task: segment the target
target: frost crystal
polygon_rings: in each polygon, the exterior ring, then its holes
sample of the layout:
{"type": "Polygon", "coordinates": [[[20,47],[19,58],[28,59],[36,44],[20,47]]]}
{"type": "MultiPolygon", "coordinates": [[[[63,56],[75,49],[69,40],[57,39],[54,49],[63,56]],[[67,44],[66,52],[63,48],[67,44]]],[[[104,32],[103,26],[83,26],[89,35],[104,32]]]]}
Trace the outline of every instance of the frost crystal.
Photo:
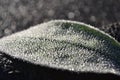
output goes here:
{"type": "Polygon", "coordinates": [[[0,51],[4,52],[9,55],[13,57],[28,61],[32,63],[40,65],[45,66],[62,69],[73,71],[91,72],[108,73],[112,73],[119,74],[120,72],[120,47],[119,43],[107,34],[89,25],[87,25],[83,23],[72,21],[59,20],[56,20],[52,21],[35,26],[27,30],[19,32],[10,36],[0,39],[0,51]]]}

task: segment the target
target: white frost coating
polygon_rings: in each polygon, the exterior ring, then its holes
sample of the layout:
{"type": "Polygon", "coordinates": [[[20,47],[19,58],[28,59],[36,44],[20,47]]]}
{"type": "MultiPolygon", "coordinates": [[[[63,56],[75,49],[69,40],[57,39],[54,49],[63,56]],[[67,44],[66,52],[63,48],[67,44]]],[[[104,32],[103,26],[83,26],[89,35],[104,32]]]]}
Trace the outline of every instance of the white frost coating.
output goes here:
{"type": "Polygon", "coordinates": [[[120,66],[120,58],[119,60],[120,54],[120,44],[107,34],[89,25],[87,25],[83,23],[72,21],[59,20],[55,20],[53,21],[52,21],[35,26],[30,28],[30,29],[16,33],[10,36],[2,38],[0,41],[0,51],[2,51],[12,56],[13,57],[19,58],[30,62],[32,63],[50,67],[64,69],[74,71],[93,72],[106,73],[110,73],[119,74],[120,66]],[[106,41],[106,39],[101,39],[100,36],[96,36],[93,34],[89,34],[81,29],[82,30],[75,30],[74,27],[76,27],[75,24],[79,24],[79,27],[83,27],[85,26],[88,28],[92,29],[90,32],[93,30],[104,35],[118,45],[118,46],[113,45],[110,41],[106,41]],[[70,23],[71,25],[67,28],[65,29],[63,24],[67,24],[65,23],[70,23]]]}

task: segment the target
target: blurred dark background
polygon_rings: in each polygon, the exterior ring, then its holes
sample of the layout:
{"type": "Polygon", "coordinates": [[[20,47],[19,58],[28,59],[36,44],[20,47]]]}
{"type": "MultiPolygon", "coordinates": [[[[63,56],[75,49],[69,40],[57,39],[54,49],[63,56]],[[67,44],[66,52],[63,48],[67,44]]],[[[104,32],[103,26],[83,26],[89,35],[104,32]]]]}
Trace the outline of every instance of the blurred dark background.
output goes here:
{"type": "Polygon", "coordinates": [[[120,0],[0,0],[0,37],[1,37],[12,34],[13,33],[30,27],[43,22],[56,19],[63,19],[79,21],[89,24],[90,24],[103,30],[107,32],[117,39],[119,42],[120,40],[119,36],[120,34],[120,26],[118,23],[117,25],[117,29],[113,26],[112,30],[108,27],[113,25],[108,25],[115,23],[115,26],[120,20],[120,0]],[[107,25],[107,30],[106,28],[107,25]]]}

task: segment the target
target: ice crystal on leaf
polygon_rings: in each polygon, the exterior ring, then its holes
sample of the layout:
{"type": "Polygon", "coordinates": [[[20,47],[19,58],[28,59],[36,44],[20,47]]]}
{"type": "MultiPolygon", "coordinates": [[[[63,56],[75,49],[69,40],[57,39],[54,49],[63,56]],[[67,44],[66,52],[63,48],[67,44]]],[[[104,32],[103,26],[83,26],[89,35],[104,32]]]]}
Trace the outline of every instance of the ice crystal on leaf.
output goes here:
{"type": "Polygon", "coordinates": [[[56,68],[73,71],[78,72],[93,72],[106,73],[110,73],[119,74],[120,72],[120,44],[110,36],[107,34],[89,25],[79,22],[64,20],[55,20],[40,24],[23,31],[19,32],[7,37],[0,39],[0,51],[4,52],[9,55],[13,57],[28,61],[34,64],[56,68]]]}

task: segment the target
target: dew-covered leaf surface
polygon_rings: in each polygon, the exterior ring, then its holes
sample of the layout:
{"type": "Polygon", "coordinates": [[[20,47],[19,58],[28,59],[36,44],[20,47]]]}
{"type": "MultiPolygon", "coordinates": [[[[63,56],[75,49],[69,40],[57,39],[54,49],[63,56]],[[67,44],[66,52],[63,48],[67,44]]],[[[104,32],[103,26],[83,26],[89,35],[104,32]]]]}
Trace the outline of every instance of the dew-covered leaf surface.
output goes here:
{"type": "Polygon", "coordinates": [[[0,39],[0,51],[1,51],[13,57],[27,61],[37,65],[46,66],[48,67],[61,69],[78,72],[90,72],[103,73],[107,73],[120,74],[120,44],[115,40],[111,37],[103,32],[89,25],[87,25],[83,23],[72,21],[59,20],[55,20],[53,21],[47,22],[30,28],[30,29],[22,31],[7,37],[0,39]]]}

